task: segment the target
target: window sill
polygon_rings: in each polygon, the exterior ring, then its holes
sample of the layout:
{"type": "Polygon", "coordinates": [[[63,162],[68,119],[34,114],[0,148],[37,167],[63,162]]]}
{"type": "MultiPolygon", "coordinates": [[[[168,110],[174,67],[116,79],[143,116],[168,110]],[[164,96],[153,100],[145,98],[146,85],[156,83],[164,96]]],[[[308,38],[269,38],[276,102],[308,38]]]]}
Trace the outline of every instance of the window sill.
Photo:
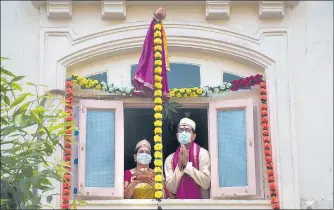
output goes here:
{"type": "Polygon", "coordinates": [[[157,209],[158,204],[164,209],[176,208],[181,209],[205,209],[209,208],[214,209],[224,209],[222,208],[231,209],[270,209],[271,207],[270,200],[215,200],[207,199],[199,200],[201,199],[187,200],[165,200],[158,202],[154,200],[146,199],[125,199],[123,200],[85,200],[89,204],[85,206],[76,206],[80,209],[157,209]]]}

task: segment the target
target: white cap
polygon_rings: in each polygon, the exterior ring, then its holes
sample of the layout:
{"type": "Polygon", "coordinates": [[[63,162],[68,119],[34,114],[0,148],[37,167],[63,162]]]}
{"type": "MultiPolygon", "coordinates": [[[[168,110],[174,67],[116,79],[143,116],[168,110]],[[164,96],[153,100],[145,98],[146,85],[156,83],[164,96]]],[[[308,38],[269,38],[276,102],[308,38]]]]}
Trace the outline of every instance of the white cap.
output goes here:
{"type": "Polygon", "coordinates": [[[196,123],[192,120],[188,118],[182,118],[180,121],[179,126],[182,125],[188,125],[191,126],[195,131],[196,125],[196,123]]]}
{"type": "Polygon", "coordinates": [[[145,139],[140,141],[136,144],[135,150],[136,150],[141,147],[148,147],[151,151],[151,146],[149,142],[145,139]]]}

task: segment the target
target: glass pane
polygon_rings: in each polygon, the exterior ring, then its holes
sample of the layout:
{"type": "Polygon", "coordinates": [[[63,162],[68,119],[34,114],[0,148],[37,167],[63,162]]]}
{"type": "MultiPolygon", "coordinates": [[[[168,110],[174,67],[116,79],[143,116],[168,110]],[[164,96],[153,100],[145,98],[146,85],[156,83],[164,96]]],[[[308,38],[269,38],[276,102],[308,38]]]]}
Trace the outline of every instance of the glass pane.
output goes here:
{"type": "Polygon", "coordinates": [[[107,72],[103,72],[105,73],[96,74],[86,77],[88,78],[99,81],[100,83],[103,82],[107,83],[107,72]]]}
{"type": "Polygon", "coordinates": [[[87,110],[86,139],[86,160],[85,183],[86,187],[114,187],[115,156],[114,154],[115,150],[115,115],[114,111],[108,110],[87,110]]]}
{"type": "MultiPolygon", "coordinates": [[[[199,87],[201,83],[200,82],[200,66],[196,65],[186,64],[171,63],[170,67],[171,71],[167,73],[168,81],[169,85],[168,83],[170,89],[175,88],[199,87]]],[[[131,65],[131,80],[133,76],[136,69],[137,65],[133,65],[132,67],[131,65]]]]}
{"type": "Polygon", "coordinates": [[[242,79],[242,77],[236,76],[236,75],[224,72],[223,75],[223,82],[232,82],[233,80],[237,80],[242,79]]]}
{"type": "Polygon", "coordinates": [[[218,147],[219,169],[219,187],[232,187],[247,186],[247,161],[246,138],[245,114],[245,110],[229,110],[227,111],[218,111],[217,115],[218,123],[217,121],[218,129],[218,147]]]}

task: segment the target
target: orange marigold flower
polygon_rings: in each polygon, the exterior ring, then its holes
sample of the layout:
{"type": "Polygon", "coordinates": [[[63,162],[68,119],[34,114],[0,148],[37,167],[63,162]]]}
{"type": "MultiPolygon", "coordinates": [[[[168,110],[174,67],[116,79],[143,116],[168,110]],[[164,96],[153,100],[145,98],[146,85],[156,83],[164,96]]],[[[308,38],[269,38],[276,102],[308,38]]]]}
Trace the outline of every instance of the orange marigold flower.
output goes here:
{"type": "Polygon", "coordinates": [[[70,208],[70,204],[66,204],[68,203],[64,204],[66,203],[62,204],[62,209],[69,209],[70,208]]]}
{"type": "Polygon", "coordinates": [[[69,174],[65,174],[64,177],[65,180],[69,180],[71,176],[69,174]]]}
{"type": "Polygon", "coordinates": [[[268,179],[269,184],[270,183],[275,181],[275,177],[273,176],[269,176],[268,179]]]}
{"type": "Polygon", "coordinates": [[[268,136],[264,136],[263,139],[264,142],[270,142],[270,137],[268,136]]]}
{"type": "Polygon", "coordinates": [[[270,133],[266,130],[263,130],[262,133],[264,135],[268,135],[270,133]]]}
{"type": "Polygon", "coordinates": [[[272,157],[270,156],[266,156],[265,159],[266,163],[268,163],[272,162],[272,157]]]}
{"type": "Polygon", "coordinates": [[[66,195],[70,194],[70,190],[68,189],[63,189],[63,194],[66,195]]]}
{"type": "Polygon", "coordinates": [[[72,82],[70,81],[66,81],[66,87],[72,87],[72,82]]]}
{"type": "Polygon", "coordinates": [[[262,82],[259,84],[261,88],[265,88],[266,87],[266,83],[264,82],[262,82]]]}
{"type": "Polygon", "coordinates": [[[63,189],[69,189],[70,187],[70,183],[68,182],[64,182],[63,185],[63,189]]]}
{"type": "Polygon", "coordinates": [[[269,148],[269,150],[265,150],[264,152],[266,157],[267,156],[272,156],[272,152],[269,148]]]}
{"type": "Polygon", "coordinates": [[[261,120],[263,122],[268,122],[268,117],[264,116],[266,117],[262,117],[261,120]]]}
{"type": "Polygon", "coordinates": [[[266,110],[262,110],[261,113],[263,115],[267,115],[267,111],[266,110]]]}
{"type": "Polygon", "coordinates": [[[266,93],[266,89],[264,88],[260,88],[260,93],[266,93]]]}
{"type": "Polygon", "coordinates": [[[262,110],[267,110],[267,106],[268,108],[267,104],[262,104],[261,107],[262,110]]]}
{"type": "Polygon", "coordinates": [[[265,150],[266,149],[271,149],[271,144],[269,143],[264,143],[265,150]]]}
{"type": "Polygon", "coordinates": [[[261,95],[260,98],[262,100],[267,100],[267,96],[265,95],[261,95]]]}
{"type": "Polygon", "coordinates": [[[276,183],[274,182],[272,182],[269,184],[269,188],[272,190],[276,189],[276,183]]]}
{"type": "Polygon", "coordinates": [[[266,163],[266,168],[269,169],[273,168],[272,163],[266,163]]]}
{"type": "Polygon", "coordinates": [[[65,148],[65,154],[66,154],[70,155],[71,153],[71,149],[65,148]]]}
{"type": "Polygon", "coordinates": [[[64,195],[63,197],[62,195],[62,200],[65,201],[69,201],[69,196],[68,195],[64,195]]]}
{"type": "Polygon", "coordinates": [[[267,171],[267,175],[269,176],[274,175],[274,171],[270,169],[268,170],[267,171]]]}
{"type": "Polygon", "coordinates": [[[71,159],[71,155],[66,155],[64,158],[65,161],[70,161],[71,159]]]}
{"type": "Polygon", "coordinates": [[[71,148],[72,144],[68,142],[65,143],[65,148],[71,148]]]}

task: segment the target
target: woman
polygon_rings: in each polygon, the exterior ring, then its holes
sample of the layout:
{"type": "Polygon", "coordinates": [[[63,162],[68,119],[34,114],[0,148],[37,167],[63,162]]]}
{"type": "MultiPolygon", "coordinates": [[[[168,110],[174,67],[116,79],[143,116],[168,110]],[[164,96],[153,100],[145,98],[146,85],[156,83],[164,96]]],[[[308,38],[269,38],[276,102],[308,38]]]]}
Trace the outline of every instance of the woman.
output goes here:
{"type": "Polygon", "coordinates": [[[154,181],[154,170],[149,168],[149,165],[152,159],[151,152],[151,147],[150,143],[146,140],[142,140],[137,143],[135,150],[134,157],[134,161],[137,163],[135,168],[128,170],[124,171],[124,199],[154,199],[154,195],[155,191],[154,186],[155,182],[154,181]]]}
{"type": "Polygon", "coordinates": [[[161,21],[165,19],[166,15],[166,11],[162,8],[158,8],[154,13],[154,16],[149,28],[144,42],[140,59],[133,77],[132,82],[135,88],[133,94],[138,95],[145,96],[143,95],[149,96],[153,96],[154,84],[154,25],[158,22],[160,22],[162,29],[162,33],[161,38],[163,41],[161,52],[162,56],[162,74],[161,72],[163,86],[162,90],[163,98],[169,98],[169,92],[167,75],[167,71],[169,71],[169,59],[167,45],[166,34],[163,25],[161,21]]]}

